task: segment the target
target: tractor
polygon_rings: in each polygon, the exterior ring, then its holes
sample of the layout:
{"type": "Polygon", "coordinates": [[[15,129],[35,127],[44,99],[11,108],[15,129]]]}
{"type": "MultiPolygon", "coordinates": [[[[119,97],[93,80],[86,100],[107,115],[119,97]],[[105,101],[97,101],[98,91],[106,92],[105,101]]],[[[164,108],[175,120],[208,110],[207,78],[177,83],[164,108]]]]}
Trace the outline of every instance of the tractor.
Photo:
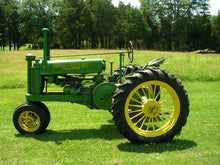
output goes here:
{"type": "Polygon", "coordinates": [[[50,56],[48,37],[49,28],[43,28],[44,37],[43,52],[43,57],[37,57],[30,54],[26,55],[27,67],[27,85],[26,102],[15,109],[13,116],[13,123],[18,132],[22,134],[37,134],[44,133],[50,121],[50,113],[47,107],[43,102],[51,101],[66,102],[81,104],[93,109],[101,109],[109,111],[113,115],[113,120],[120,133],[132,143],[139,144],[145,144],[169,142],[174,138],[174,136],[180,133],[182,128],[186,123],[189,112],[189,101],[187,92],[181,81],[172,74],[159,68],[161,64],[165,61],[166,57],[162,57],[147,63],[143,66],[132,64],[134,56],[132,42],[128,42],[128,48],[126,51],[105,53],[69,55],[64,56],[50,56]],[[106,61],[102,59],[86,59],[85,57],[94,55],[118,55],[119,59],[119,66],[117,70],[113,71],[113,62],[110,60],[110,72],[106,78],[104,75],[106,68],[106,61]],[[58,92],[49,92],[50,84],[54,84],[56,86],[60,86],[62,90],[58,92]],[[123,63],[126,53],[130,62],[125,66],[123,63]]]}

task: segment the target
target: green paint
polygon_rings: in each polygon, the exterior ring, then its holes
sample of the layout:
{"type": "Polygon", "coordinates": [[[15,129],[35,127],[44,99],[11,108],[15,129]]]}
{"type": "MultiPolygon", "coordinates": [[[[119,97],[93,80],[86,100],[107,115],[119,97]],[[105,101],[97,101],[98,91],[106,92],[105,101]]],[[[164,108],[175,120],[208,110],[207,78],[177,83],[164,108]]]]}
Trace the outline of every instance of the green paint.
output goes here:
{"type": "MultiPolygon", "coordinates": [[[[43,58],[37,58],[30,54],[26,56],[27,66],[27,89],[26,100],[30,102],[52,101],[65,102],[77,103],[85,105],[91,108],[95,108],[106,109],[110,110],[112,105],[112,99],[116,89],[117,78],[114,78],[113,71],[113,61],[110,62],[110,76],[106,79],[111,82],[106,82],[103,72],[106,68],[106,62],[101,59],[87,59],[83,58],[75,60],[50,60],[56,57],[50,57],[49,53],[48,44],[48,35],[49,29],[45,28],[41,30],[44,32],[44,49],[43,58]],[[47,87],[47,83],[58,85],[63,88],[63,92],[48,92],[47,87]]],[[[119,82],[121,84],[123,75],[122,68],[124,64],[124,52],[118,52],[112,54],[119,54],[119,82]]],[[[59,58],[63,56],[59,56],[55,58],[59,58]]],[[[109,53],[102,53],[105,54],[111,54],[109,53]]],[[[88,55],[94,55],[93,53],[88,55]]],[[[66,57],[72,57],[72,55],[66,57]]]]}

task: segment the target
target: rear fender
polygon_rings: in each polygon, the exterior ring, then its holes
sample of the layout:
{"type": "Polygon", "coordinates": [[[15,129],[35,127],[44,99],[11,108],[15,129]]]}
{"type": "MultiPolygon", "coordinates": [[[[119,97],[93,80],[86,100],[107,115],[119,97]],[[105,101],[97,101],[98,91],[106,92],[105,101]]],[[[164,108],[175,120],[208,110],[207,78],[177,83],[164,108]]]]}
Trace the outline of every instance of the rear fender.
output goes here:
{"type": "Polygon", "coordinates": [[[149,66],[153,66],[157,68],[159,68],[162,63],[163,65],[163,63],[167,57],[161,57],[157,59],[156,59],[145,64],[145,67],[144,65],[143,70],[147,68],[149,66]]]}

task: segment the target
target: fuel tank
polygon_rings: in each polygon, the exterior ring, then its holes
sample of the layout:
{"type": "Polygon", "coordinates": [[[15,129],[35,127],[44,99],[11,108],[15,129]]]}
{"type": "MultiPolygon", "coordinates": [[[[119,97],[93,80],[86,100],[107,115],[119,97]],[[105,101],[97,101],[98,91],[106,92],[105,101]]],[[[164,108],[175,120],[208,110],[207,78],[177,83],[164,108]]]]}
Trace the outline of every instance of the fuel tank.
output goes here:
{"type": "Polygon", "coordinates": [[[104,60],[100,59],[84,59],[84,58],[80,60],[51,60],[53,61],[48,60],[47,63],[44,63],[40,62],[40,71],[41,75],[53,75],[70,74],[81,74],[96,73],[100,73],[104,70],[106,69],[106,63],[104,60]]]}

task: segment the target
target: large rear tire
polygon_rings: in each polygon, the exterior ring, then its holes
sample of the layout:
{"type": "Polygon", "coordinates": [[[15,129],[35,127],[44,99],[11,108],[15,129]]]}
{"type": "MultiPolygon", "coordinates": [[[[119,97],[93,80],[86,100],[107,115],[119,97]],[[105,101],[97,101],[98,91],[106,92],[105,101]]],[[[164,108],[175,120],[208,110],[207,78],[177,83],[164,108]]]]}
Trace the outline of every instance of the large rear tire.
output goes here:
{"type": "MultiPolygon", "coordinates": [[[[122,80],[123,80],[130,75],[138,70],[141,70],[142,68],[142,66],[137,65],[133,65],[131,64],[129,65],[123,66],[122,69],[122,74],[125,76],[122,76],[122,80]]],[[[119,81],[120,69],[118,69],[114,71],[112,75],[113,75],[114,79],[114,81],[118,83],[119,81]]]]}
{"type": "Polygon", "coordinates": [[[189,113],[189,101],[187,92],[180,80],[170,73],[167,72],[160,69],[147,69],[145,70],[141,70],[131,76],[127,77],[125,81],[119,86],[113,99],[113,104],[112,109],[113,119],[117,127],[122,135],[133,143],[139,144],[148,143],[156,143],[167,142],[171,141],[176,134],[179,134],[182,128],[185,124],[189,113]]]}

